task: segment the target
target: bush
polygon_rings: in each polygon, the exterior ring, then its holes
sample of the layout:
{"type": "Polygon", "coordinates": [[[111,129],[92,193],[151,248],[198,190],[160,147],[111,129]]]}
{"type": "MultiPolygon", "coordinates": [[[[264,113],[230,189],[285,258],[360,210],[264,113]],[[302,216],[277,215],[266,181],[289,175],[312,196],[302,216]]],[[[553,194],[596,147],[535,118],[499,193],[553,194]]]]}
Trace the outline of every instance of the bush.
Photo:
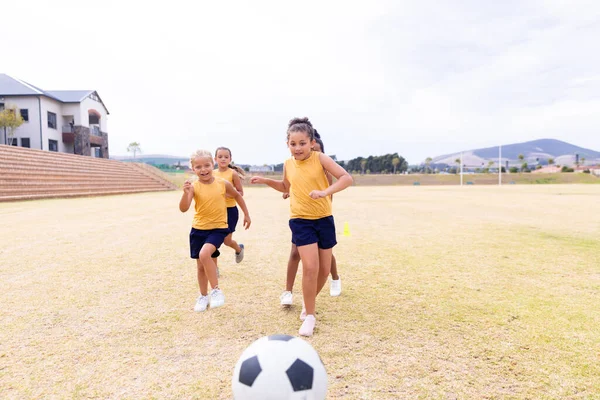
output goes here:
{"type": "Polygon", "coordinates": [[[590,174],[591,173],[589,169],[587,169],[582,172],[585,173],[590,174]]]}
{"type": "Polygon", "coordinates": [[[566,173],[570,172],[574,172],[574,169],[572,168],[566,167],[568,166],[564,166],[561,168],[561,172],[566,173]]]}
{"type": "Polygon", "coordinates": [[[545,184],[556,183],[556,178],[552,177],[548,178],[545,178],[537,179],[533,182],[536,184],[545,184]]]}
{"type": "Polygon", "coordinates": [[[510,167],[509,170],[510,173],[518,173],[518,168],[516,167],[510,167]]]}

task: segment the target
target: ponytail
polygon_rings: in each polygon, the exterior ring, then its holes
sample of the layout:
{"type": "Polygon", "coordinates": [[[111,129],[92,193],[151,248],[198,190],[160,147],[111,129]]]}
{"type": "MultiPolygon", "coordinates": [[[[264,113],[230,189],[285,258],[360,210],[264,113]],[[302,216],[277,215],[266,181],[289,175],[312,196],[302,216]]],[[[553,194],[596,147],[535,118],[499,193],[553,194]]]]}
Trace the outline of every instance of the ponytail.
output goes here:
{"type": "Polygon", "coordinates": [[[239,176],[240,174],[240,178],[244,179],[245,177],[245,172],[241,167],[234,165],[230,164],[229,163],[228,168],[232,169],[238,173],[239,176]]]}

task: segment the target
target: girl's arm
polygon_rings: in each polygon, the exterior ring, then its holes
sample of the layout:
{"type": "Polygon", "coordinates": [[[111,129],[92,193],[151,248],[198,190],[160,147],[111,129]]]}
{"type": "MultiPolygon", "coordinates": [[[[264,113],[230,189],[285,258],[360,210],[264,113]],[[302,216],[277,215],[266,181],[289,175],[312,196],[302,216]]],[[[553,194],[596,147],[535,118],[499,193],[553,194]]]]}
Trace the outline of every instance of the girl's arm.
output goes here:
{"type": "Polygon", "coordinates": [[[225,181],[226,190],[226,194],[234,198],[242,210],[244,214],[244,219],[243,224],[246,230],[251,226],[251,220],[249,214],[246,203],[242,196],[234,187],[231,183],[225,181]]]}
{"type": "Polygon", "coordinates": [[[326,177],[328,182],[330,186],[333,184],[333,178],[331,174],[329,172],[325,171],[326,177]]]}
{"type": "MultiPolygon", "coordinates": [[[[333,178],[331,174],[329,172],[325,171],[324,172],[325,174],[329,185],[330,187],[333,183],[333,178]]],[[[331,195],[331,200],[333,200],[333,195],[331,195]]]]}
{"type": "Polygon", "coordinates": [[[346,170],[345,170],[330,157],[322,153],[319,153],[319,159],[325,171],[329,173],[338,180],[323,191],[314,190],[309,195],[314,199],[316,199],[328,196],[343,190],[352,184],[353,180],[346,170]]]}
{"type": "Polygon", "coordinates": [[[244,195],[243,188],[242,184],[241,179],[238,173],[234,170],[232,175],[233,181],[233,185],[236,190],[243,196],[244,195]]]}
{"type": "Polygon", "coordinates": [[[179,208],[181,212],[185,212],[188,211],[194,196],[194,189],[192,183],[188,180],[186,180],[183,186],[183,193],[181,199],[180,198],[179,208]]]}
{"type": "Polygon", "coordinates": [[[276,180],[259,176],[253,176],[250,180],[250,184],[265,184],[274,189],[280,192],[284,193],[289,192],[290,183],[287,179],[286,174],[285,166],[284,164],[283,173],[283,180],[276,180]]]}

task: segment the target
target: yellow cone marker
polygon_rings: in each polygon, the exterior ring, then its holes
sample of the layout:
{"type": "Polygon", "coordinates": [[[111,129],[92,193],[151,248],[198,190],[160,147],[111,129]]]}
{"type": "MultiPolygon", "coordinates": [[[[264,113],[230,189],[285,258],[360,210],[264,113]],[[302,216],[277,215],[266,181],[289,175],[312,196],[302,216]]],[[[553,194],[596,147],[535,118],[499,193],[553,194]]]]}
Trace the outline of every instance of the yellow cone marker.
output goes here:
{"type": "Polygon", "coordinates": [[[349,237],[350,235],[350,231],[348,222],[345,222],[344,226],[343,235],[344,236],[349,237]]]}

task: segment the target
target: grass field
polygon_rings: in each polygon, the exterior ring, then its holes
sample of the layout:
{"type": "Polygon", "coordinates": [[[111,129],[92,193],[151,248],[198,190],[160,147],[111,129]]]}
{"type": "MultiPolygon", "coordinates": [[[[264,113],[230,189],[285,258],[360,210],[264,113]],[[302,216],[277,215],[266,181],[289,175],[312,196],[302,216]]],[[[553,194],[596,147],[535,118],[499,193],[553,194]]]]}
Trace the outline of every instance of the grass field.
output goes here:
{"type": "MultiPolygon", "coordinates": [[[[460,186],[460,175],[452,174],[414,174],[404,175],[398,174],[394,175],[390,174],[353,174],[354,186],[376,186],[383,185],[387,186],[404,185],[435,185],[460,186]]],[[[517,184],[600,184],[600,177],[592,174],[580,173],[518,173],[508,174],[504,173],[502,177],[502,183],[506,185],[517,184]]],[[[463,174],[463,185],[498,185],[498,175],[489,173],[487,174],[479,173],[481,174],[463,174]]],[[[169,173],[168,175],[173,183],[182,186],[184,181],[190,176],[189,173],[169,173]]],[[[268,175],[275,179],[282,179],[280,174],[268,175]]]]}
{"type": "MultiPolygon", "coordinates": [[[[318,322],[315,336],[308,339],[322,357],[329,375],[328,399],[600,399],[600,185],[508,185],[498,186],[406,186],[352,187],[334,197],[334,212],[339,232],[347,221],[351,237],[339,235],[335,251],[343,284],[342,296],[330,298],[327,285],[317,302],[318,322]]],[[[233,236],[246,245],[246,258],[240,265],[233,262],[233,250],[222,248],[220,285],[226,296],[226,306],[199,314],[192,310],[197,291],[194,262],[188,258],[188,235],[192,214],[178,212],[179,192],[8,203],[0,203],[0,304],[0,391],[2,399],[231,399],[231,371],[243,349],[260,336],[276,333],[297,334],[301,302],[300,285],[296,284],[294,306],[283,310],[279,305],[289,250],[288,205],[274,190],[252,187],[245,194],[253,221],[251,229],[233,236]]]]}

